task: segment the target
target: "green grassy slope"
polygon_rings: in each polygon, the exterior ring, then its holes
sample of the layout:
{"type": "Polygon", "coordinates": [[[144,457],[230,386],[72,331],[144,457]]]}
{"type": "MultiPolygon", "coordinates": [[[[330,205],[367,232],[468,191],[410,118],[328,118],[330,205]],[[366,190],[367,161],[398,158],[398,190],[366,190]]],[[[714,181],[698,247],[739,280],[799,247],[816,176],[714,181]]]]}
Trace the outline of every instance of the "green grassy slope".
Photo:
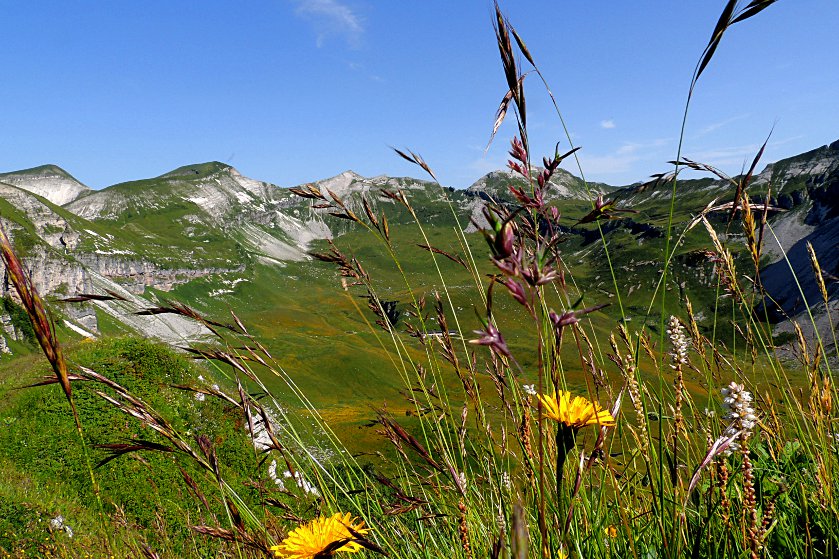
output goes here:
{"type": "MultiPolygon", "coordinates": [[[[199,546],[204,557],[225,548],[216,541],[208,541],[191,531],[191,524],[210,523],[226,515],[206,474],[187,461],[168,453],[154,452],[131,453],[94,469],[94,475],[100,491],[101,509],[92,487],[85,456],[65,397],[57,385],[27,388],[49,372],[39,357],[25,357],[0,368],[0,474],[0,555],[47,556],[59,549],[81,558],[86,552],[98,557],[109,546],[117,557],[137,557],[144,542],[153,542],[153,548],[168,557],[194,556],[199,546]],[[201,485],[211,509],[204,510],[180,472],[179,466],[201,485]],[[50,526],[50,521],[60,516],[71,531],[50,526]]],[[[172,384],[200,384],[199,373],[213,383],[213,373],[195,368],[187,360],[165,348],[145,341],[126,338],[76,345],[69,353],[70,361],[90,367],[122,385],[170,420],[175,428],[192,436],[205,434],[214,442],[227,476],[249,500],[254,492],[239,485],[249,477],[259,478],[255,453],[234,413],[211,396],[199,403],[191,393],[173,389],[172,384]]],[[[109,455],[95,445],[146,441],[168,443],[144,424],[126,416],[93,392],[103,387],[74,382],[74,394],[93,466],[109,455]]]]}

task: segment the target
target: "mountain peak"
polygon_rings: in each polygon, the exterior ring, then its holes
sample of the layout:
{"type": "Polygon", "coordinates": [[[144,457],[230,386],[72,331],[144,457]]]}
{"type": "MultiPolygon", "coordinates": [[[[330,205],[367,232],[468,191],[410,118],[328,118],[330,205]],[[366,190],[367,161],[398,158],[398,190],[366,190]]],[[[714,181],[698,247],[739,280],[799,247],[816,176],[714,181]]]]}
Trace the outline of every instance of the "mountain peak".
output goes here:
{"type": "Polygon", "coordinates": [[[66,178],[81,183],[68,172],[59,166],[51,163],[30,168],[14,171],[4,173],[0,173],[0,178],[12,176],[49,176],[66,178]]]}
{"type": "Polygon", "coordinates": [[[321,189],[327,189],[341,196],[343,196],[354,190],[364,190],[363,184],[369,180],[351,170],[347,170],[332,177],[320,180],[314,183],[321,189]],[[352,185],[358,185],[356,188],[352,185]]]}
{"type": "MultiPolygon", "coordinates": [[[[584,181],[565,169],[559,168],[554,171],[550,180],[546,185],[545,194],[545,200],[564,199],[571,198],[589,200],[594,195],[615,189],[613,187],[600,183],[589,182],[587,186],[584,181]]],[[[479,179],[467,188],[467,192],[495,198],[504,198],[509,196],[508,190],[509,186],[526,186],[527,182],[521,175],[508,169],[499,169],[488,173],[479,179]]],[[[532,166],[531,171],[534,178],[542,171],[542,167],[532,166]]]]}
{"type": "Polygon", "coordinates": [[[46,164],[37,167],[4,173],[0,173],[0,181],[33,193],[44,198],[57,205],[64,205],[89,192],[89,188],[56,164],[46,164]]]}
{"type": "Polygon", "coordinates": [[[239,174],[234,168],[227,164],[216,161],[207,162],[183,166],[161,175],[159,178],[177,178],[181,177],[188,178],[194,178],[205,177],[216,173],[225,171],[232,172],[239,174]]]}
{"type": "Polygon", "coordinates": [[[339,177],[350,180],[355,181],[365,180],[365,178],[354,171],[349,169],[332,178],[337,178],[339,177]]]}

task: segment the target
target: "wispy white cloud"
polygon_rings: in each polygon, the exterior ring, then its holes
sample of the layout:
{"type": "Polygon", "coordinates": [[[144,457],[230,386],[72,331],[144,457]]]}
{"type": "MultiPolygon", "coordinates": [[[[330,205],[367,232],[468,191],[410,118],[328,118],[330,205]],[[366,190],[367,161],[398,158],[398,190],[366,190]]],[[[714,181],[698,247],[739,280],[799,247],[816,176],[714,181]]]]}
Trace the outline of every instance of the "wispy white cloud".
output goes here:
{"type": "Polygon", "coordinates": [[[673,141],[669,138],[660,138],[647,141],[633,142],[626,142],[611,153],[601,154],[593,154],[587,153],[583,150],[579,152],[582,166],[587,175],[615,175],[631,173],[637,169],[636,164],[642,161],[654,161],[664,158],[663,150],[672,146],[673,141]]]}
{"type": "Polygon", "coordinates": [[[701,129],[699,133],[699,136],[705,135],[715,131],[728,125],[734,122],[745,119],[751,116],[750,112],[745,114],[737,115],[721,121],[710,124],[701,129]]]}
{"type": "Polygon", "coordinates": [[[622,174],[627,173],[633,169],[633,165],[638,160],[638,156],[630,155],[608,154],[602,155],[580,153],[579,157],[581,165],[587,176],[591,175],[596,176],[622,174]]]}
{"type": "Polygon", "coordinates": [[[351,71],[360,73],[372,81],[380,83],[383,83],[387,81],[385,78],[377,74],[370,73],[363,64],[356,62],[348,62],[347,66],[351,71]]]}
{"type": "MultiPolygon", "coordinates": [[[[589,152],[584,148],[578,152],[581,166],[587,177],[597,180],[610,181],[626,181],[626,183],[643,178],[646,172],[644,169],[652,165],[654,169],[664,166],[665,162],[674,157],[676,147],[675,138],[654,138],[635,141],[628,141],[610,151],[603,153],[589,152]]],[[[479,176],[494,170],[506,169],[506,159],[497,151],[472,160],[465,168],[470,172],[479,176]]],[[[569,162],[565,169],[577,174],[576,165],[569,162]]],[[[483,146],[469,145],[470,150],[483,151],[483,146]]]]}
{"type": "Polygon", "coordinates": [[[610,119],[605,119],[600,122],[600,124],[601,128],[606,129],[614,129],[616,126],[614,120],[610,119]]]}
{"type": "Polygon", "coordinates": [[[690,155],[690,159],[702,162],[716,165],[736,163],[743,163],[746,157],[755,155],[760,148],[760,144],[750,144],[746,145],[716,148],[695,152],[690,155]]]}
{"type": "Polygon", "coordinates": [[[498,157],[490,156],[484,156],[470,162],[467,166],[469,172],[474,174],[476,179],[490,172],[500,170],[507,170],[507,161],[498,157]]]}
{"type": "Polygon", "coordinates": [[[295,12],[298,16],[308,21],[312,26],[317,35],[316,43],[319,48],[325,45],[327,39],[333,36],[338,36],[344,39],[350,48],[358,48],[364,32],[364,24],[362,19],[348,6],[336,0],[295,0],[297,7],[295,12]]]}
{"type": "MultiPolygon", "coordinates": [[[[731,170],[738,173],[741,167],[748,167],[755,156],[761,148],[761,144],[755,143],[727,147],[713,148],[691,152],[688,156],[690,159],[722,168],[736,166],[737,168],[731,170]]],[[[798,140],[802,136],[794,136],[788,138],[770,141],[767,145],[767,152],[764,156],[763,161],[767,163],[772,160],[766,157],[773,149],[784,144],[798,140]]]]}
{"type": "Polygon", "coordinates": [[[666,146],[671,145],[672,141],[670,138],[660,138],[642,142],[626,142],[616,150],[616,154],[621,155],[628,155],[637,154],[640,152],[652,152],[666,146]]]}

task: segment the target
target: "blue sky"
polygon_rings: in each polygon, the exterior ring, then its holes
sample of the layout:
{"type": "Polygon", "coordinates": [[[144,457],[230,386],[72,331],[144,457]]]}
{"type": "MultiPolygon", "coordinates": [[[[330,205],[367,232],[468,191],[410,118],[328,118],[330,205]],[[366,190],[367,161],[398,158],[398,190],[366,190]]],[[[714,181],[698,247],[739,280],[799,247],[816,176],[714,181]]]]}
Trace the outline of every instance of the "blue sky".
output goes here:
{"type": "MultiPolygon", "coordinates": [[[[496,108],[506,89],[491,25],[492,6],[488,0],[405,1],[336,0],[80,2],[0,2],[4,31],[0,55],[3,78],[0,88],[0,171],[56,163],[93,188],[153,176],[185,164],[213,160],[226,161],[248,176],[287,186],[328,177],[350,168],[366,176],[381,174],[421,176],[421,172],[394,156],[387,146],[412,149],[424,156],[444,184],[464,188],[486,172],[504,166],[513,120],[502,127],[492,148],[484,153],[496,108]]],[[[721,0],[617,2],[613,0],[568,1],[508,0],[500,3],[547,76],[580,153],[587,179],[625,185],[667,168],[666,161],[673,159],[690,76],[725,1],[721,0]]],[[[732,28],[699,83],[686,132],[684,154],[737,173],[775,126],[765,158],[768,162],[839,140],[839,71],[836,62],[835,24],[839,19],[839,3],[832,0],[781,0],[763,13],[732,28]]],[[[536,79],[527,78],[532,146],[540,155],[568,145],[547,97],[536,79]]]]}

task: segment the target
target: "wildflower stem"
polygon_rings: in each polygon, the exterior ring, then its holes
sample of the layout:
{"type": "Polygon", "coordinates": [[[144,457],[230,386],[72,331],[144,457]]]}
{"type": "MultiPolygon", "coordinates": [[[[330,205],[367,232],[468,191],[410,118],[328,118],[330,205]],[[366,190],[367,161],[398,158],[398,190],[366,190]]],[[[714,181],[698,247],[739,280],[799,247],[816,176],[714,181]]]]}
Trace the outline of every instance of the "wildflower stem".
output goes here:
{"type": "Polygon", "coordinates": [[[563,506],[562,508],[563,498],[563,478],[564,466],[569,452],[575,447],[576,441],[576,430],[572,427],[561,423],[558,427],[556,437],[556,486],[557,506],[560,512],[560,518],[562,518],[563,506]]]}

